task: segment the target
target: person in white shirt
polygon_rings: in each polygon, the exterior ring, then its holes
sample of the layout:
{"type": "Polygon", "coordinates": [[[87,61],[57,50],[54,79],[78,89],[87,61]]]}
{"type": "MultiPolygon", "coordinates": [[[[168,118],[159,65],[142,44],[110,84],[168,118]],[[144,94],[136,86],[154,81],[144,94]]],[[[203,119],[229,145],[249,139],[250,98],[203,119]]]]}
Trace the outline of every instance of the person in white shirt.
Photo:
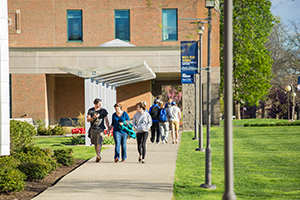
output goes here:
{"type": "Polygon", "coordinates": [[[171,132],[173,143],[174,145],[174,143],[178,143],[178,136],[179,126],[179,122],[181,117],[181,113],[180,109],[176,106],[176,102],[174,101],[171,103],[172,105],[173,106],[169,108],[170,114],[171,115],[170,120],[171,128],[171,132]]]}

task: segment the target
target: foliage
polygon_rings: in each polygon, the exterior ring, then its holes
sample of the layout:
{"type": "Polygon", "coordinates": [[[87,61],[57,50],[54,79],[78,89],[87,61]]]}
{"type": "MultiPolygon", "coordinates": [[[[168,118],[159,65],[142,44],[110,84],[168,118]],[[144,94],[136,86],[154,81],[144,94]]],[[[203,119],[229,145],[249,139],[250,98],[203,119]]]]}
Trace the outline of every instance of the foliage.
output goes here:
{"type": "Polygon", "coordinates": [[[105,133],[104,138],[103,145],[114,145],[115,143],[114,139],[112,135],[106,135],[105,133]]]}
{"type": "Polygon", "coordinates": [[[167,102],[170,98],[174,101],[175,101],[179,108],[180,107],[181,109],[182,105],[182,86],[180,85],[167,85],[162,87],[162,100],[163,102],[167,102]]]}
{"type": "Polygon", "coordinates": [[[21,148],[29,146],[34,144],[34,140],[33,136],[36,135],[36,131],[34,126],[25,121],[24,122],[15,120],[11,120],[10,123],[10,146],[11,154],[17,153],[20,152],[21,148]]]}
{"type": "Polygon", "coordinates": [[[0,192],[9,192],[13,191],[15,192],[23,190],[25,186],[26,175],[19,170],[17,169],[18,163],[17,159],[16,161],[12,156],[2,156],[4,157],[0,157],[0,192]]]}
{"type": "Polygon", "coordinates": [[[85,144],[85,139],[81,137],[83,136],[80,134],[75,134],[70,137],[71,141],[71,143],[72,145],[85,144]]]}
{"type": "MultiPolygon", "coordinates": [[[[275,20],[270,10],[271,6],[270,0],[253,1],[237,0],[233,2],[233,86],[234,100],[236,104],[239,104],[242,100],[246,102],[250,105],[258,105],[259,100],[264,99],[264,95],[266,95],[270,87],[270,81],[272,77],[271,69],[272,65],[271,55],[264,46],[271,31],[275,20]]],[[[220,32],[221,36],[220,40],[221,60],[221,77],[220,92],[223,93],[224,77],[223,79],[224,69],[224,62],[223,58],[224,54],[224,6],[224,0],[220,0],[220,5],[221,14],[220,23],[220,32]]]]}
{"type": "MultiPolygon", "coordinates": [[[[234,189],[238,199],[278,199],[283,200],[296,199],[300,199],[300,193],[299,189],[300,185],[300,170],[299,166],[300,162],[300,146],[298,145],[299,129],[298,127],[279,126],[281,127],[252,127],[248,128],[240,127],[233,127],[233,131],[234,139],[233,143],[234,155],[234,189]]],[[[218,189],[212,190],[202,189],[198,186],[205,182],[205,153],[194,150],[198,147],[198,140],[190,140],[194,136],[194,132],[186,132],[182,133],[181,141],[178,153],[173,190],[174,199],[212,200],[217,199],[222,199],[224,192],[224,136],[223,127],[211,127],[211,133],[212,163],[211,178],[212,184],[216,185],[218,189]]],[[[243,120],[232,120],[235,121],[245,121],[243,120]]],[[[257,120],[247,120],[251,122],[257,120]]],[[[268,122],[272,120],[265,120],[268,122]]]]}
{"type": "Polygon", "coordinates": [[[74,158],[72,154],[73,153],[73,149],[69,148],[70,149],[60,149],[54,150],[54,156],[56,160],[59,164],[62,164],[67,166],[71,166],[75,164],[75,162],[74,158]]]}
{"type": "Polygon", "coordinates": [[[26,147],[22,148],[20,153],[14,155],[14,157],[20,161],[20,164],[18,165],[18,169],[24,173],[25,173],[28,179],[42,179],[49,173],[57,168],[57,164],[55,160],[50,156],[52,155],[48,155],[42,150],[38,147],[32,146],[28,147],[26,147]]]}
{"type": "Polygon", "coordinates": [[[60,125],[52,127],[50,126],[49,125],[47,129],[45,126],[45,124],[42,120],[38,120],[37,122],[38,126],[37,129],[38,135],[64,135],[66,134],[66,130],[61,126],[60,125]]]}

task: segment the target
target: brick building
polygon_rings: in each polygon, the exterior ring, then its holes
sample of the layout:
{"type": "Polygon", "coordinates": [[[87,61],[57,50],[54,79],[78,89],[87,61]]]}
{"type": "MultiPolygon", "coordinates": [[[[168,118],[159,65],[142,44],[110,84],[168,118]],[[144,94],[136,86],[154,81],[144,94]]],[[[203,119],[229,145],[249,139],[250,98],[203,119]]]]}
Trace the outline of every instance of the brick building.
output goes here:
{"type": "MultiPolygon", "coordinates": [[[[48,124],[57,124],[60,118],[77,117],[80,113],[85,113],[84,79],[79,76],[65,72],[59,69],[60,66],[76,67],[80,66],[104,68],[143,61],[155,72],[156,76],[155,80],[148,80],[120,86],[116,88],[116,100],[123,104],[123,109],[128,112],[131,118],[135,112],[135,104],[140,101],[146,101],[150,108],[154,97],[161,94],[161,85],[181,85],[180,64],[180,41],[193,40],[198,40],[196,25],[192,24],[187,20],[180,20],[180,18],[204,18],[208,15],[204,0],[154,0],[150,2],[145,0],[103,0],[99,1],[87,0],[83,1],[73,0],[58,0],[54,1],[46,0],[8,0],[9,53],[10,61],[9,66],[10,70],[11,102],[10,110],[12,118],[18,118],[26,114],[35,120],[42,119],[48,124]],[[124,46],[120,47],[110,46],[99,46],[115,39],[120,39],[136,46],[124,46]]],[[[212,123],[219,124],[219,86],[220,80],[219,57],[219,12],[213,10],[212,23],[212,85],[212,123]]],[[[184,85],[183,90],[187,95],[183,97],[184,125],[186,130],[191,129],[193,123],[190,119],[193,115],[193,101],[195,97],[191,98],[195,89],[193,85],[184,85]]],[[[202,53],[203,61],[203,66],[206,66],[207,49],[207,27],[204,32],[202,53]]],[[[205,95],[206,76],[204,71],[203,76],[203,87],[205,95]]]]}

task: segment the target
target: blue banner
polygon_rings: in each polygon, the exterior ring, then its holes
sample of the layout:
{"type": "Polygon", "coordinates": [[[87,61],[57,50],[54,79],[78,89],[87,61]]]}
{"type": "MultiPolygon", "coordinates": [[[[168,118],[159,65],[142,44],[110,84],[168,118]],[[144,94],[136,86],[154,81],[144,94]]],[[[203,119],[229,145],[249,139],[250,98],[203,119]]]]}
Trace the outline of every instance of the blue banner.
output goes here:
{"type": "Polygon", "coordinates": [[[198,42],[196,41],[181,41],[181,73],[197,74],[198,72],[198,42]]]}
{"type": "Polygon", "coordinates": [[[297,87],[297,91],[300,91],[300,75],[298,78],[297,87]]]}
{"type": "Polygon", "coordinates": [[[193,84],[194,82],[194,74],[192,73],[181,73],[181,83],[184,84],[193,84]]]}

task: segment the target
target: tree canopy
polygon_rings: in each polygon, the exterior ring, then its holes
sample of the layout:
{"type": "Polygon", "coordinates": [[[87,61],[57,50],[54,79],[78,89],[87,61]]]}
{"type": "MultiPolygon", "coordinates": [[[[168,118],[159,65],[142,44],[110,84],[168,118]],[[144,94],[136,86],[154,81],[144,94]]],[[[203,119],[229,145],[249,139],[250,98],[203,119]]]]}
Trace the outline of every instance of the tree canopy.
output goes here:
{"type": "MultiPolygon", "coordinates": [[[[271,11],[271,0],[258,0],[254,1],[242,0],[234,0],[233,3],[233,94],[234,102],[238,104],[243,101],[248,103],[248,105],[258,105],[259,100],[263,99],[266,94],[268,93],[271,86],[270,82],[272,78],[272,60],[270,52],[266,48],[264,44],[266,43],[276,20],[271,11]]],[[[220,23],[220,39],[221,61],[221,80],[220,91],[223,92],[224,79],[223,76],[223,66],[224,62],[223,58],[224,52],[223,48],[224,44],[224,0],[220,0],[220,7],[221,14],[220,23]]]]}

